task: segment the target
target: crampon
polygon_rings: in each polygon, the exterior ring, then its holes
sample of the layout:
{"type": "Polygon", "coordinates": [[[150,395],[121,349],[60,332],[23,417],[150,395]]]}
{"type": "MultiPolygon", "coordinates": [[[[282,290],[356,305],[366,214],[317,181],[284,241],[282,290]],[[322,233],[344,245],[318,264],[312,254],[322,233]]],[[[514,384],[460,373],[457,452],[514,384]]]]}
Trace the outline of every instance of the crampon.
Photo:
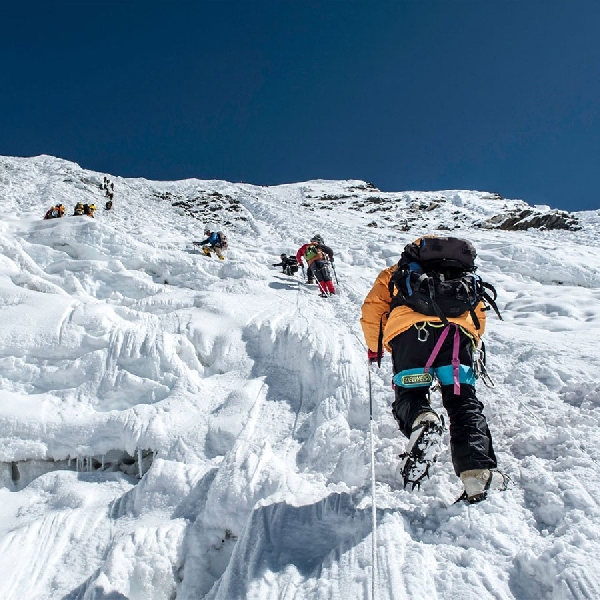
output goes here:
{"type": "Polygon", "coordinates": [[[414,430],[408,443],[407,451],[400,455],[401,462],[399,468],[399,473],[402,478],[405,489],[410,484],[412,489],[419,488],[422,481],[429,476],[429,471],[430,467],[437,459],[441,450],[442,440],[444,429],[443,417],[440,422],[425,421],[414,430]]]}

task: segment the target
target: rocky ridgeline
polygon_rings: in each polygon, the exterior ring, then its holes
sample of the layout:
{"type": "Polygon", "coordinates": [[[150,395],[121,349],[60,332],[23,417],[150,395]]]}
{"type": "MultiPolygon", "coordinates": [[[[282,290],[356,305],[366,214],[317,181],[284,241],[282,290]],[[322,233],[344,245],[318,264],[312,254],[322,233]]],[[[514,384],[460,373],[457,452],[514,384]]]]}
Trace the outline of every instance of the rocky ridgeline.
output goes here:
{"type": "MultiPolygon", "coordinates": [[[[474,227],[514,231],[539,230],[567,230],[576,231],[582,229],[578,217],[564,211],[532,207],[522,201],[504,199],[499,193],[458,191],[418,192],[382,192],[374,184],[358,180],[340,181],[315,180],[309,182],[294,184],[303,194],[302,209],[312,211],[350,210],[365,217],[368,227],[391,226],[405,231],[424,226],[439,230],[450,230],[474,227]]],[[[45,199],[43,194],[31,193],[31,189],[13,185],[15,179],[26,180],[36,176],[39,187],[53,189],[55,199],[69,204],[75,196],[85,202],[95,202],[100,181],[99,175],[63,159],[43,155],[38,157],[24,158],[0,157],[0,198],[8,203],[11,210],[29,209],[45,199]]],[[[192,218],[225,227],[248,222],[252,219],[242,199],[249,194],[248,185],[238,196],[235,192],[236,184],[231,184],[226,194],[200,185],[194,192],[153,190],[153,195],[170,203],[192,218]]],[[[270,198],[277,195],[278,186],[256,186],[252,193],[258,198],[261,194],[260,188],[268,188],[270,198]]],[[[126,200],[128,180],[123,179],[124,195],[126,200]]]]}
{"type": "MultiPolygon", "coordinates": [[[[432,220],[439,216],[435,213],[451,200],[442,193],[429,193],[429,197],[407,196],[400,198],[403,194],[373,194],[380,191],[369,183],[367,188],[352,188],[353,194],[306,196],[313,203],[302,204],[309,209],[326,208],[330,209],[334,206],[344,204],[351,210],[370,215],[377,213],[384,221],[397,220],[399,229],[407,231],[413,226],[422,224],[424,220],[432,220]],[[395,212],[393,218],[380,213],[395,212]],[[399,203],[404,205],[399,212],[399,203]]],[[[472,220],[469,216],[469,211],[462,207],[452,210],[450,216],[446,213],[435,228],[447,231],[464,227],[479,227],[489,229],[524,231],[529,229],[550,230],[567,230],[576,231],[582,229],[576,216],[564,211],[548,209],[544,210],[535,209],[521,201],[506,201],[499,193],[482,193],[477,200],[483,202],[505,202],[504,210],[484,220],[472,220]],[[512,202],[512,207],[505,206],[512,202]]],[[[380,226],[375,219],[366,224],[370,227],[380,226]]]]}
{"type": "Polygon", "coordinates": [[[522,231],[530,229],[551,230],[567,230],[576,231],[581,229],[578,219],[569,213],[563,211],[553,210],[545,212],[537,211],[533,209],[526,209],[524,210],[496,215],[478,225],[487,229],[495,229],[517,231],[522,231]]]}

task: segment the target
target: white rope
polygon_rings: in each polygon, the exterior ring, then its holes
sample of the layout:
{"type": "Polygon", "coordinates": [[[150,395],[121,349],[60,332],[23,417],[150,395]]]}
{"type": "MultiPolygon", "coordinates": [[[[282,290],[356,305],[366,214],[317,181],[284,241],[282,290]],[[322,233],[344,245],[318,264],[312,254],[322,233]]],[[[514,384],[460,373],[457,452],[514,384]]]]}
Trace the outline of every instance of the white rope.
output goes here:
{"type": "Polygon", "coordinates": [[[368,366],[369,398],[370,422],[371,479],[372,505],[372,565],[371,588],[371,600],[375,600],[376,577],[377,567],[377,556],[376,552],[377,534],[376,500],[375,491],[376,480],[375,477],[375,450],[374,431],[373,408],[371,370],[371,364],[369,361],[368,366]]]}

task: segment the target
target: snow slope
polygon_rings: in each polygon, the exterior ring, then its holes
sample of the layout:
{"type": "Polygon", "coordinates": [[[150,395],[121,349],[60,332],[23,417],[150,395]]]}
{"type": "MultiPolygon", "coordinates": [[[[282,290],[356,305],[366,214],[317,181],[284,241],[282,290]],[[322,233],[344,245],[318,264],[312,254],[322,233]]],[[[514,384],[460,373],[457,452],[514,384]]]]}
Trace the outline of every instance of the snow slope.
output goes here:
{"type": "Polygon", "coordinates": [[[503,212],[527,209],[526,203],[472,191],[383,193],[364,181],[315,181],[271,187],[213,181],[154,182],[108,175],[115,185],[115,208],[95,216],[41,220],[47,208],[60,200],[71,214],[76,201],[104,204],[103,176],[63,160],[45,156],[24,159],[0,157],[0,506],[0,599],[341,599],[370,597],[373,580],[377,599],[579,599],[600,597],[599,433],[600,413],[600,256],[600,212],[578,213],[580,231],[498,231],[481,225],[503,212]],[[447,450],[420,491],[403,490],[394,472],[405,443],[391,416],[390,357],[373,374],[378,567],[373,575],[368,376],[359,317],[361,303],[379,271],[395,262],[407,242],[441,227],[472,241],[478,249],[479,272],[496,285],[504,321],[490,317],[487,335],[488,369],[497,384],[494,390],[479,384],[501,468],[513,479],[511,489],[475,506],[452,504],[461,491],[447,450]],[[339,295],[322,300],[313,288],[271,266],[281,252],[292,253],[317,232],[335,252],[339,295]],[[190,241],[201,239],[205,224],[226,231],[231,244],[224,262],[202,256],[190,241]]]}

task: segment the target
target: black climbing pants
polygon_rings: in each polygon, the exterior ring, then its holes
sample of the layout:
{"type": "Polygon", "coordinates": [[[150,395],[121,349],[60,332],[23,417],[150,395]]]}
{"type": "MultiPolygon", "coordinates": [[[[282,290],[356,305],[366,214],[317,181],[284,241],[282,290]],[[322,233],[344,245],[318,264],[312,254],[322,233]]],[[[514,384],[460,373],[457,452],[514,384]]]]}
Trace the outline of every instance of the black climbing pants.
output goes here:
{"type": "Polygon", "coordinates": [[[328,265],[326,261],[321,260],[317,260],[312,263],[310,267],[316,278],[318,282],[324,282],[331,281],[331,277],[328,265]]]}
{"type": "MultiPolygon", "coordinates": [[[[450,447],[454,469],[457,475],[466,470],[488,468],[496,468],[497,462],[493,448],[492,439],[483,410],[483,404],[478,400],[473,386],[461,383],[459,395],[454,394],[454,385],[445,385],[441,387],[443,405],[447,412],[449,421],[450,447]]],[[[430,356],[443,330],[443,327],[427,325],[424,331],[428,332],[427,340],[419,341],[418,329],[414,326],[398,335],[391,342],[393,367],[394,374],[407,369],[424,367],[430,356]]],[[[432,410],[429,400],[429,387],[404,388],[396,385],[392,411],[400,429],[406,437],[410,437],[412,425],[416,417],[421,413],[432,410]]],[[[451,364],[453,345],[453,332],[449,332],[432,366],[437,367],[451,364]]],[[[460,341],[459,358],[462,365],[473,367],[472,340],[460,330],[460,341]]],[[[422,331],[420,338],[426,337],[422,331]]]]}

